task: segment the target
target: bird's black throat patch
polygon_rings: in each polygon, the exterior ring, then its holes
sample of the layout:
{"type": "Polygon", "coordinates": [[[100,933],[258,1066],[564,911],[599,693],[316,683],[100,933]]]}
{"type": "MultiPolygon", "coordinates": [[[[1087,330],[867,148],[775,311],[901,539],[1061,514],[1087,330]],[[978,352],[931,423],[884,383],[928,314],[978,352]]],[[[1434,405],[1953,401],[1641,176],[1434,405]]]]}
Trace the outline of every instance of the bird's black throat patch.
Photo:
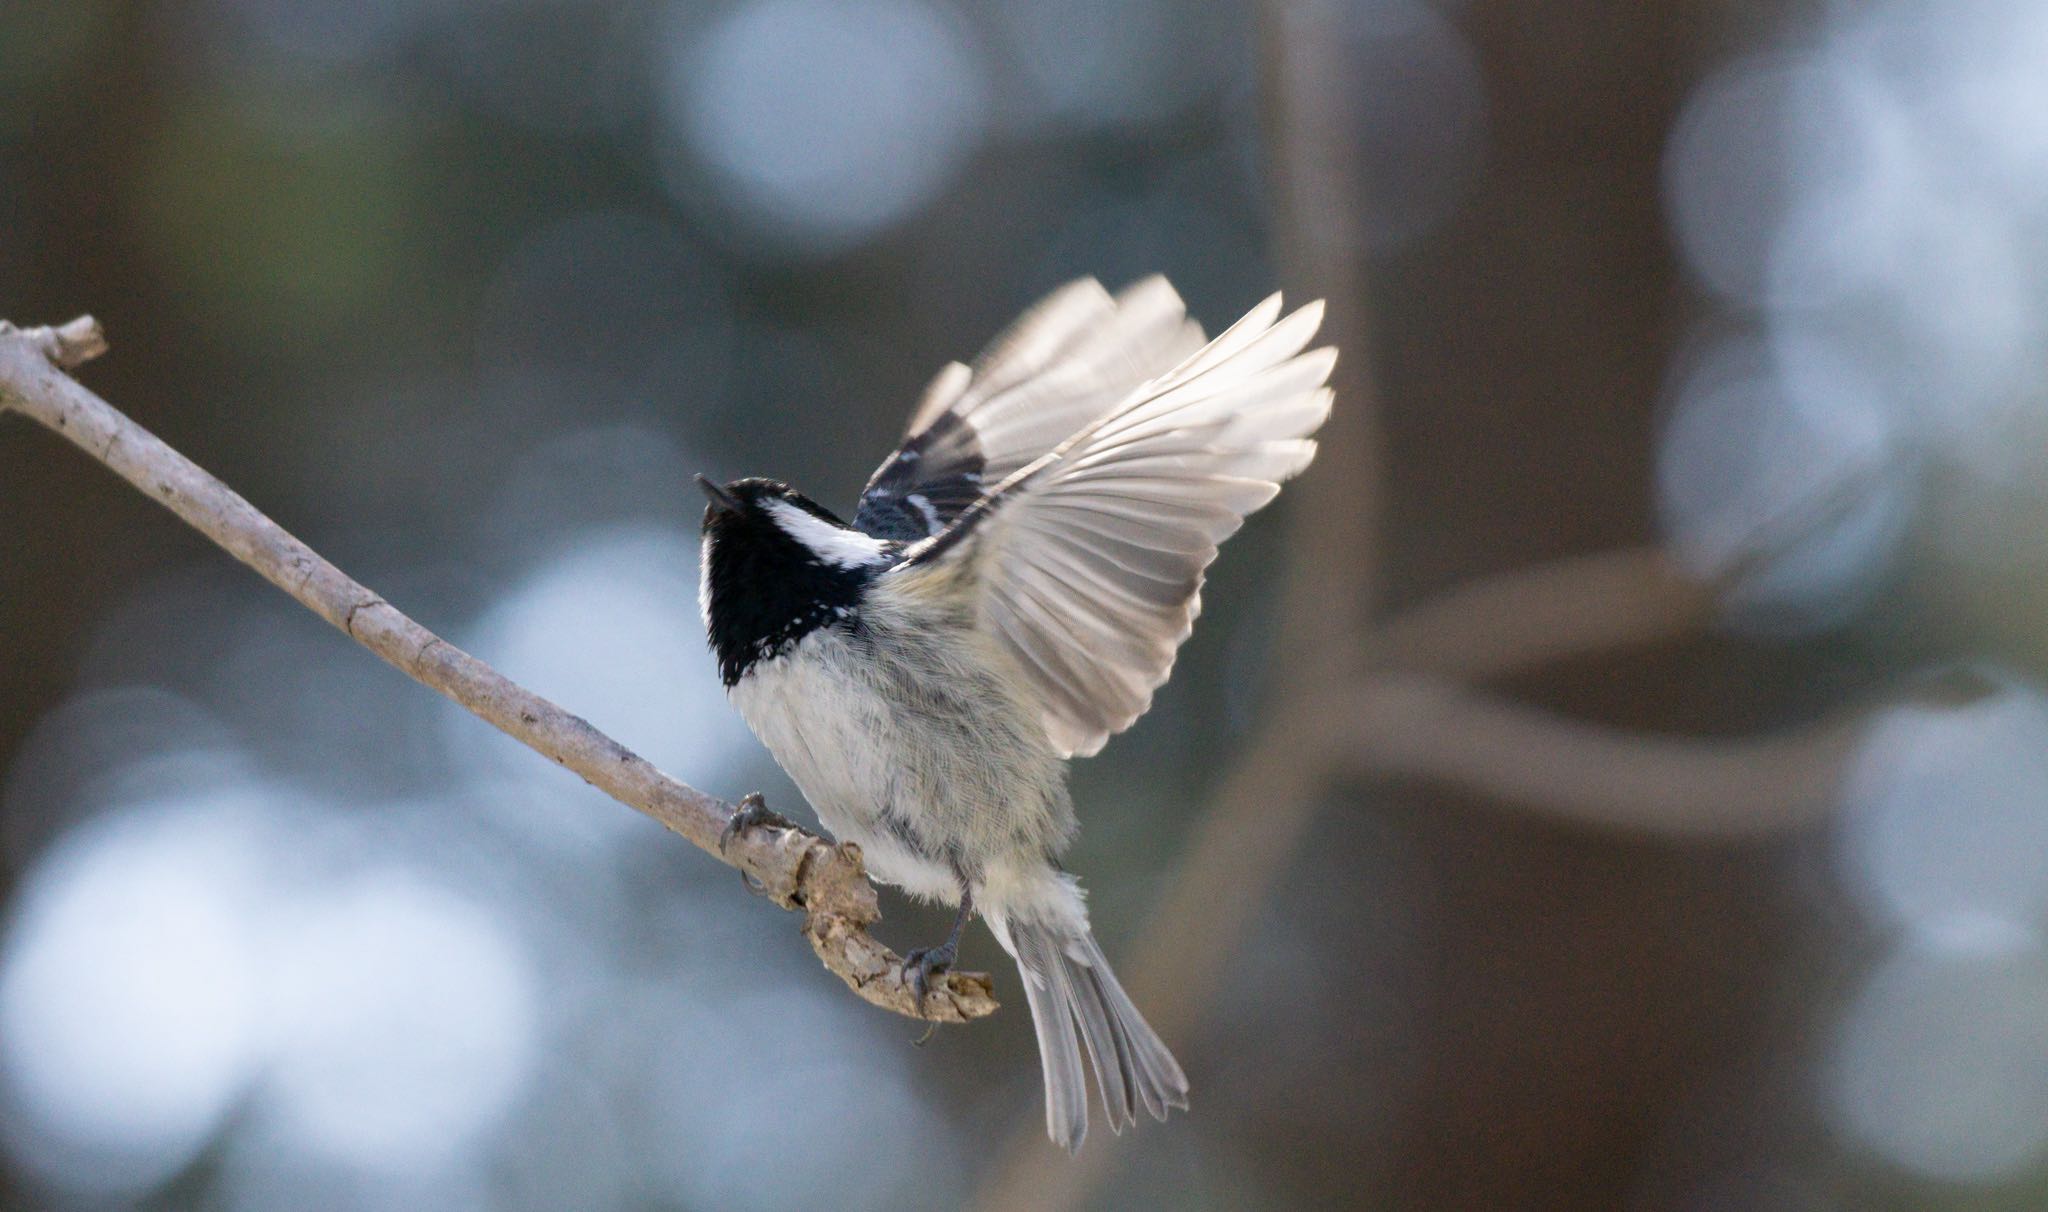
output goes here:
{"type": "MultiPolygon", "coordinates": [[[[854,625],[863,590],[880,568],[873,566],[842,567],[822,560],[786,533],[749,499],[749,508],[737,511],[708,508],[704,524],[708,639],[727,689],[735,685],[755,663],[780,655],[819,627],[854,625]]],[[[836,523],[838,519],[796,494],[774,493],[836,523]]],[[[746,499],[750,481],[734,485],[746,499]]]]}

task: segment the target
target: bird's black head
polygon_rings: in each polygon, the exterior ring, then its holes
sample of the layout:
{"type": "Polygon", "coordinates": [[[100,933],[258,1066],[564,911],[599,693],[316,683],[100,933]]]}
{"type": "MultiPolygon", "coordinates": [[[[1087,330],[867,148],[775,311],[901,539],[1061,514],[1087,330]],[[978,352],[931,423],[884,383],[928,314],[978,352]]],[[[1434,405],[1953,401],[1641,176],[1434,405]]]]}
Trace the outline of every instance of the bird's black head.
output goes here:
{"type": "Polygon", "coordinates": [[[720,486],[700,475],[696,479],[709,500],[704,517],[700,601],[709,639],[727,687],[734,685],[755,662],[776,656],[819,627],[850,625],[856,620],[861,593],[873,576],[891,563],[898,547],[851,529],[829,511],[781,482],[754,477],[720,486]]]}
{"type": "Polygon", "coordinates": [[[769,518],[768,507],[777,502],[786,503],[835,526],[843,527],[843,523],[823,507],[781,481],[760,477],[742,478],[723,485],[699,473],[694,479],[708,501],[702,524],[707,535],[716,527],[725,528],[769,518]]]}

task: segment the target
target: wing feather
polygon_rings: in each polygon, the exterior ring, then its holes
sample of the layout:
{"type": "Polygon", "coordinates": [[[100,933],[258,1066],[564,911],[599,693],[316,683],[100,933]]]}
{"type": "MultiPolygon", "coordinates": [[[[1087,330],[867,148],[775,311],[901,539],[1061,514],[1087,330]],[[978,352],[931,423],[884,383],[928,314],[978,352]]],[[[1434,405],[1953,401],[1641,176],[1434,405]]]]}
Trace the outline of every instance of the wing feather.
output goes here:
{"type": "Polygon", "coordinates": [[[904,442],[869,480],[854,518],[855,527],[874,536],[911,542],[939,534],[989,489],[1104,415],[1141,383],[1164,373],[1203,346],[1201,328],[1187,317],[1184,304],[1165,279],[1154,275],[1113,296],[1092,278],[1073,281],[1042,300],[997,337],[971,366],[952,362],[932,380],[914,412],[904,442]]]}
{"type": "Polygon", "coordinates": [[[1145,712],[1198,615],[1203,574],[1220,544],[1315,456],[1311,436],[1329,414],[1334,349],[1304,350],[1320,325],[1322,306],[1315,302],[1284,316],[1275,294],[1205,346],[1163,279],[1148,279],[1112,299],[1090,283],[1072,285],[1040,305],[994,346],[924,432],[957,421],[981,439],[988,495],[963,507],[906,558],[906,570],[928,560],[977,560],[982,617],[1039,694],[1048,738],[1064,754],[1091,754],[1145,712]],[[1121,395],[1104,399],[1107,384],[1125,382],[1121,395]]]}

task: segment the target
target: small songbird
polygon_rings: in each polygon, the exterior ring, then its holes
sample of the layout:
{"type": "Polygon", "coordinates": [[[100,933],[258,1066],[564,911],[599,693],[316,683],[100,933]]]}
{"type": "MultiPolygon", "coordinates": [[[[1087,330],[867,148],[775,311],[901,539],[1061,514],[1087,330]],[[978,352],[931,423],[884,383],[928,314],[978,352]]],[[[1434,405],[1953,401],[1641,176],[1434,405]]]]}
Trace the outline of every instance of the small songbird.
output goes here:
{"type": "Polygon", "coordinates": [[[907,972],[918,990],[956,959],[963,929],[977,910],[1019,967],[1038,1038],[1051,1139],[1077,1150],[1088,1126],[1084,1046],[1112,1129],[1188,1104],[1184,1072],[1123,990],[1092,934],[1079,883],[1058,862],[1078,828],[1065,780],[1067,758],[1093,754],[1146,711],[1200,610],[1199,591],[1218,544],[1313,459],[1315,432],[1329,413],[1334,348],[1303,352],[1322,320],[1319,302],[1282,317],[1277,293],[1210,342],[1171,286],[1155,275],[1113,296],[1091,278],[1068,284],[1025,313],[971,365],[949,364],[927,387],[902,443],[867,483],[850,524],[776,480],[698,481],[710,500],[704,520],[700,607],[728,696],[836,837],[859,843],[874,877],[959,910],[943,945],[910,953],[907,972]]]}

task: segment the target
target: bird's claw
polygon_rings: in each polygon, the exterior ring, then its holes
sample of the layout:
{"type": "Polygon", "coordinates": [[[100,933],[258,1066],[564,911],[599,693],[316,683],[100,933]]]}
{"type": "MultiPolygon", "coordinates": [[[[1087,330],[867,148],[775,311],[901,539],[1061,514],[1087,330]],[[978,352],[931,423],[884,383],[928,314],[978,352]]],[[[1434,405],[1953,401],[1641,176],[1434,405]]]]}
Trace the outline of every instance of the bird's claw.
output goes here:
{"type": "Polygon", "coordinates": [[[788,830],[797,828],[793,822],[767,807],[763,796],[758,792],[751,792],[741,799],[721,832],[719,845],[721,854],[725,853],[735,837],[754,828],[765,827],[788,830]]]}
{"type": "Polygon", "coordinates": [[[958,958],[958,941],[950,939],[945,943],[935,947],[913,949],[904,958],[905,979],[913,989],[918,1017],[924,1017],[925,1001],[933,977],[941,975],[950,969],[958,958]]]}

